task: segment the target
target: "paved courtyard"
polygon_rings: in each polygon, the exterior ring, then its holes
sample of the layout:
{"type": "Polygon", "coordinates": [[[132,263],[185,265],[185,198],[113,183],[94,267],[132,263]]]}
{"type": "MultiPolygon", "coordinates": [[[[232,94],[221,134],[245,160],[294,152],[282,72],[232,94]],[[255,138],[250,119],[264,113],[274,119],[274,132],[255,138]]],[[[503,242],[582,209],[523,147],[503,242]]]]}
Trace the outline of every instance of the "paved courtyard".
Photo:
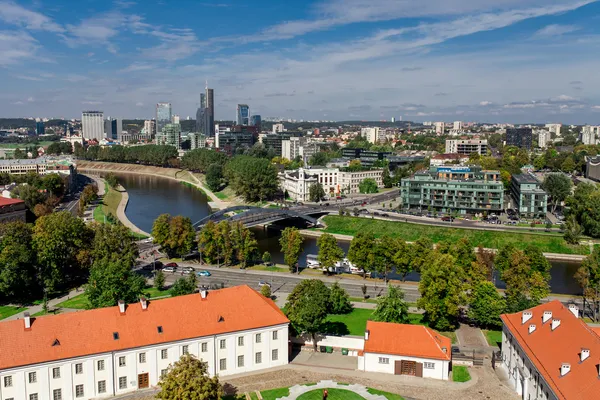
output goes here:
{"type": "Polygon", "coordinates": [[[291,363],[296,365],[315,366],[353,371],[357,369],[358,365],[358,357],[344,356],[339,353],[333,353],[329,354],[325,353],[317,353],[309,351],[303,351],[294,357],[291,363]]]}

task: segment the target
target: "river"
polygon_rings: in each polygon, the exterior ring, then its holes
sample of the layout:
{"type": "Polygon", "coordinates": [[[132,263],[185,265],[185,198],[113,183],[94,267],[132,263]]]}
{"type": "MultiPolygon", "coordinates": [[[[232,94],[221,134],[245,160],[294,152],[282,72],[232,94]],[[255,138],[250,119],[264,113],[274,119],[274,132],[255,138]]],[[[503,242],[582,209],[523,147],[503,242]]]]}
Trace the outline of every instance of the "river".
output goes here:
{"type": "MultiPolygon", "coordinates": [[[[146,232],[151,232],[153,221],[161,214],[182,215],[190,217],[194,223],[208,215],[210,211],[207,197],[199,190],[185,186],[179,182],[163,178],[128,174],[123,174],[118,176],[120,183],[125,187],[129,194],[129,202],[126,213],[130,221],[146,232]]],[[[579,265],[578,263],[552,262],[551,279],[551,289],[553,293],[578,294],[581,289],[573,277],[579,265]]],[[[252,229],[258,241],[260,252],[269,251],[274,262],[283,264],[283,255],[280,250],[279,241],[280,232],[276,229],[265,229],[258,227],[252,229]]],[[[316,239],[312,238],[305,238],[302,253],[300,259],[300,265],[306,265],[306,254],[317,254],[318,250],[316,239]]],[[[339,245],[347,253],[350,242],[340,241],[339,245]]],[[[407,280],[418,281],[420,276],[415,273],[408,275],[407,280]]],[[[399,278],[393,275],[389,278],[399,278]]],[[[503,287],[501,281],[498,287],[503,287]]]]}

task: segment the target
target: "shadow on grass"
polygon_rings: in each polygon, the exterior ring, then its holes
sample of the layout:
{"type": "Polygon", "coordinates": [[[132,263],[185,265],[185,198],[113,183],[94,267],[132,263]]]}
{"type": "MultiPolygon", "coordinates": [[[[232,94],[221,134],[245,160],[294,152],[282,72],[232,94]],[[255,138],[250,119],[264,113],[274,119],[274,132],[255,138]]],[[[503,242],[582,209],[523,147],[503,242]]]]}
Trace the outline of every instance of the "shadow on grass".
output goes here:
{"type": "Polygon", "coordinates": [[[324,334],[340,336],[347,335],[350,333],[348,328],[346,324],[342,322],[337,322],[327,321],[323,326],[323,332],[324,334]]]}

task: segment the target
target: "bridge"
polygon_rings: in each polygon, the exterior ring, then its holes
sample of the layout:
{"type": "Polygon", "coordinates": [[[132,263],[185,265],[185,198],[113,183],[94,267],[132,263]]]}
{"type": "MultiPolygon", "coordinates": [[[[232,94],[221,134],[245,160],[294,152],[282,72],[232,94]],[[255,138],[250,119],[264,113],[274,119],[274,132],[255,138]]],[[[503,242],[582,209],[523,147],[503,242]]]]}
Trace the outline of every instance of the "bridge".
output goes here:
{"type": "Polygon", "coordinates": [[[318,220],[305,213],[289,209],[271,208],[264,208],[242,205],[227,208],[216,212],[195,223],[194,228],[198,230],[210,221],[217,223],[224,220],[228,220],[232,222],[241,222],[247,227],[258,225],[266,224],[282,220],[295,218],[305,220],[310,226],[319,226],[318,220]],[[237,213],[232,216],[228,215],[233,212],[237,213]]]}

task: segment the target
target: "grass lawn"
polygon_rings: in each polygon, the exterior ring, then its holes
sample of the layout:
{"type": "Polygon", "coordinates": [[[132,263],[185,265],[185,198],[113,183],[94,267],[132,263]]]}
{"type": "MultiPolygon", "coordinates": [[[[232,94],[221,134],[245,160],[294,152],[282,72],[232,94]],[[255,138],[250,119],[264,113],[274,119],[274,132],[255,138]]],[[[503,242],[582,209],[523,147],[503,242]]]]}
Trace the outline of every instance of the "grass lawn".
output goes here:
{"type": "Polygon", "coordinates": [[[85,293],[76,296],[70,299],[60,303],[55,306],[58,308],[82,309],[86,309],[88,305],[88,301],[87,297],[85,293]]]}
{"type": "Polygon", "coordinates": [[[452,371],[453,381],[456,382],[466,382],[470,380],[471,378],[470,374],[467,367],[465,366],[458,366],[458,365],[452,367],[452,371]]]}
{"type": "Polygon", "coordinates": [[[290,273],[288,267],[279,266],[275,265],[265,266],[267,265],[255,265],[251,267],[246,268],[247,270],[262,271],[275,272],[286,273],[290,273]]]}
{"type": "Polygon", "coordinates": [[[55,143],[51,141],[40,141],[42,142],[34,143],[4,143],[0,144],[0,148],[9,149],[15,149],[19,148],[23,150],[27,147],[33,147],[37,148],[42,147],[46,147],[53,143],[55,143]]]}
{"type": "Polygon", "coordinates": [[[263,399],[264,400],[275,400],[279,398],[288,396],[289,394],[289,388],[278,388],[280,389],[276,389],[261,391],[261,395],[263,399]]]}
{"type": "MultiPolygon", "coordinates": [[[[364,400],[363,397],[349,390],[337,389],[328,389],[328,400],[364,400]]],[[[323,393],[323,389],[318,389],[306,393],[298,397],[298,400],[322,400],[323,393]]]]}
{"type": "Polygon", "coordinates": [[[201,188],[191,183],[187,182],[181,182],[181,184],[192,189],[195,189],[205,194],[206,195],[205,191],[201,188]]]}
{"type": "Polygon", "coordinates": [[[488,330],[484,330],[486,331],[483,331],[486,337],[487,341],[490,346],[499,346],[500,343],[501,345],[502,339],[502,331],[488,330]]]}
{"type": "Polygon", "coordinates": [[[221,399],[224,400],[244,400],[246,399],[245,395],[241,394],[237,394],[239,395],[230,395],[222,396],[221,399]]]}
{"type": "Polygon", "coordinates": [[[383,396],[387,399],[390,400],[404,400],[403,397],[397,394],[390,393],[371,388],[368,388],[367,390],[370,394],[383,396]]]}
{"type": "Polygon", "coordinates": [[[146,287],[145,292],[149,295],[150,299],[161,297],[170,296],[170,288],[168,289],[163,288],[162,290],[157,289],[153,287],[146,287]]]}
{"type": "Polygon", "coordinates": [[[415,241],[422,237],[428,237],[435,243],[446,240],[453,243],[462,238],[467,238],[475,248],[480,245],[486,248],[500,248],[507,244],[512,244],[516,247],[522,249],[529,245],[533,245],[539,248],[544,252],[567,254],[589,254],[589,247],[583,246],[573,246],[566,243],[560,234],[541,233],[537,234],[529,233],[488,231],[480,230],[440,227],[408,223],[361,218],[330,215],[323,218],[327,226],[323,232],[355,236],[358,232],[370,232],[377,236],[381,236],[381,232],[385,232],[392,236],[401,238],[407,241],[415,241]]]}
{"type": "Polygon", "coordinates": [[[374,304],[378,303],[376,299],[369,298],[365,300],[364,298],[360,297],[350,297],[350,301],[353,302],[361,302],[374,304]]]}
{"type": "Polygon", "coordinates": [[[9,306],[0,306],[0,319],[4,319],[24,311],[28,309],[23,307],[9,306]]]}
{"type": "Polygon", "coordinates": [[[59,308],[55,308],[50,310],[48,311],[50,312],[40,311],[32,315],[32,317],[37,317],[49,315],[55,315],[60,314],[60,310],[61,311],[59,308]]]}

